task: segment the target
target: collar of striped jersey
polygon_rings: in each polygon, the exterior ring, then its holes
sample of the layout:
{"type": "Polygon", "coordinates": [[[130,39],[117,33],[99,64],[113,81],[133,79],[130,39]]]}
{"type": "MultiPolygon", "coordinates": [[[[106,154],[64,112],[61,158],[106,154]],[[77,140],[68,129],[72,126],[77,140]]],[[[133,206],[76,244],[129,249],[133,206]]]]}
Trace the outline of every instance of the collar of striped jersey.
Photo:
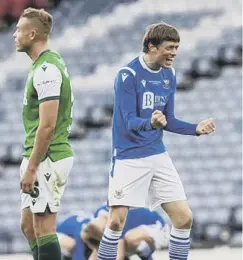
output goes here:
{"type": "Polygon", "coordinates": [[[148,67],[145,62],[143,56],[144,58],[144,55],[140,55],[142,56],[139,56],[139,60],[142,67],[152,73],[158,73],[161,71],[161,67],[159,70],[153,70],[148,67]]]}

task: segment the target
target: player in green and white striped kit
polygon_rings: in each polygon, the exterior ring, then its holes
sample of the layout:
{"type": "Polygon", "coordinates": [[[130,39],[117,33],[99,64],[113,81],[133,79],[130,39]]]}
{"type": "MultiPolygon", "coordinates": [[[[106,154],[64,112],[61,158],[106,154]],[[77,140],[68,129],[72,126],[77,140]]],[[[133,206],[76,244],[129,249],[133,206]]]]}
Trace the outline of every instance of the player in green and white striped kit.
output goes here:
{"type": "Polygon", "coordinates": [[[52,24],[52,19],[51,15],[43,10],[28,8],[23,13],[19,20],[14,35],[17,51],[25,52],[29,55],[33,62],[26,84],[23,105],[23,122],[25,131],[24,158],[20,167],[21,185],[21,206],[22,210],[21,225],[22,230],[29,243],[35,260],[61,260],[61,255],[59,243],[56,234],[56,215],[60,207],[60,201],[63,194],[67,179],[73,164],[73,154],[68,139],[72,121],[72,113],[73,97],[71,89],[69,76],[64,62],[62,58],[59,54],[48,49],[48,39],[52,24]]]}

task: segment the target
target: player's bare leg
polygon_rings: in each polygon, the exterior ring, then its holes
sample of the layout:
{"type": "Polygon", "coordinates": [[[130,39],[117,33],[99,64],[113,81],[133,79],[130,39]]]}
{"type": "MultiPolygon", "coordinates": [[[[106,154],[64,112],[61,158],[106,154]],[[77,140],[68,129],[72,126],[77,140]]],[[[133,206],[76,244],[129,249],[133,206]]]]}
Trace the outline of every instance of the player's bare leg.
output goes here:
{"type": "Polygon", "coordinates": [[[99,247],[98,254],[98,260],[100,259],[105,260],[103,259],[116,260],[117,254],[118,243],[122,233],[122,231],[124,227],[127,215],[129,208],[125,206],[111,206],[109,212],[109,216],[106,228],[99,247]]]}
{"type": "Polygon", "coordinates": [[[174,202],[166,203],[162,205],[163,208],[166,212],[170,218],[174,227],[180,229],[189,229],[191,228],[193,219],[191,210],[190,209],[187,201],[176,201],[174,202]]]}
{"type": "Polygon", "coordinates": [[[56,232],[56,213],[50,213],[49,210],[46,210],[46,213],[34,214],[34,228],[36,236],[38,241],[39,253],[39,259],[37,260],[61,260],[61,251],[58,239],[56,232]]]}
{"type": "Polygon", "coordinates": [[[38,260],[38,247],[34,229],[33,226],[33,215],[30,209],[31,208],[26,208],[22,210],[21,215],[21,228],[22,232],[28,241],[30,248],[31,248],[34,259],[34,260],[38,260]]]}
{"type": "Polygon", "coordinates": [[[120,239],[118,245],[117,256],[116,260],[124,260],[126,256],[126,245],[124,239],[120,239]]]}
{"type": "Polygon", "coordinates": [[[181,259],[187,259],[190,247],[190,233],[193,220],[192,213],[190,209],[187,201],[176,201],[174,202],[166,203],[162,205],[163,208],[171,219],[173,225],[172,227],[169,245],[169,252],[170,260],[176,259],[180,260],[181,259]]]}
{"type": "Polygon", "coordinates": [[[98,256],[98,252],[97,249],[95,251],[94,249],[88,259],[89,260],[97,260],[98,256]]]}
{"type": "Polygon", "coordinates": [[[128,207],[124,206],[111,206],[109,212],[109,216],[108,220],[107,227],[114,231],[122,231],[125,223],[128,211],[128,207]]]}

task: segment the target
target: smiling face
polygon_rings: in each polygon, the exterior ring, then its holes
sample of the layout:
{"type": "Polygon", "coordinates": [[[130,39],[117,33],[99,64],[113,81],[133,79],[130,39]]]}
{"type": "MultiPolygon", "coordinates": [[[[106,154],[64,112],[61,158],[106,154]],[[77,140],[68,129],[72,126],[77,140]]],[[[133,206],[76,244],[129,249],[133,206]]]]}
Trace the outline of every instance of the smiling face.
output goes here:
{"type": "Polygon", "coordinates": [[[168,68],[172,67],[174,59],[177,54],[178,46],[179,48],[179,42],[165,41],[163,43],[158,45],[159,46],[155,46],[151,44],[149,46],[150,53],[153,58],[154,62],[160,66],[161,67],[168,68]]]}
{"type": "Polygon", "coordinates": [[[163,67],[167,68],[172,67],[175,56],[176,56],[180,41],[180,37],[178,32],[176,28],[170,25],[162,23],[163,24],[153,24],[148,27],[144,36],[143,43],[143,51],[146,55],[151,64],[152,63],[154,68],[163,67]]]}

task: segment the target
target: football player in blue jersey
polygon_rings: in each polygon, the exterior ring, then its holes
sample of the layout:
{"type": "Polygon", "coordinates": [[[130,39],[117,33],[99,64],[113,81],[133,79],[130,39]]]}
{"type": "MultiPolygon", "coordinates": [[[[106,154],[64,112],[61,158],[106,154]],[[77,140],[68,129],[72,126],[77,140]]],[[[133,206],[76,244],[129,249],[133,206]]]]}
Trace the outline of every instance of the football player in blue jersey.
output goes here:
{"type": "Polygon", "coordinates": [[[90,222],[90,218],[86,218],[82,215],[73,214],[57,224],[57,228],[56,228],[59,241],[61,248],[63,259],[82,260],[88,259],[87,254],[89,254],[89,249],[86,243],[81,239],[81,235],[82,231],[86,225],[90,222]]]}
{"type": "Polygon", "coordinates": [[[143,40],[143,54],[133,60],[128,64],[120,69],[115,79],[114,88],[114,102],[112,132],[112,138],[113,154],[110,173],[108,201],[110,208],[109,218],[98,252],[98,260],[116,260],[118,243],[122,233],[129,208],[138,207],[144,207],[148,195],[150,195],[151,209],[161,206],[171,219],[172,224],[169,248],[169,254],[170,260],[187,260],[190,246],[190,234],[192,223],[192,213],[189,207],[182,183],[163,142],[163,131],[169,131],[177,134],[197,136],[202,135],[207,135],[215,131],[215,124],[213,119],[207,119],[197,123],[190,123],[177,119],[174,114],[174,106],[176,86],[176,73],[172,66],[180,43],[180,37],[176,28],[167,24],[154,24],[148,27],[143,40]]]}
{"type": "MultiPolygon", "coordinates": [[[[139,256],[142,260],[151,260],[153,252],[157,249],[165,248],[168,244],[169,232],[169,228],[162,217],[156,211],[151,211],[146,208],[139,208],[137,209],[131,209],[128,214],[123,232],[119,241],[118,250],[117,260],[121,260],[128,259],[128,257],[135,254],[139,256]]],[[[98,208],[94,214],[95,218],[88,223],[83,230],[82,235],[82,240],[87,241],[93,240],[100,241],[108,219],[108,207],[104,205],[98,208]]],[[[94,259],[98,259],[95,256],[95,251],[94,254],[94,259]]]]}
{"type": "MultiPolygon", "coordinates": [[[[129,212],[124,230],[119,243],[119,247],[117,259],[120,260],[128,259],[129,255],[137,254],[142,260],[153,260],[152,255],[155,250],[167,246],[169,234],[168,227],[165,223],[164,219],[156,212],[151,212],[150,210],[143,208],[138,209],[134,209],[129,212]]],[[[73,215],[60,222],[57,227],[58,238],[62,249],[63,259],[66,260],[87,260],[85,259],[93,260],[97,260],[97,250],[108,219],[108,209],[104,204],[101,207],[97,209],[91,219],[76,215],[73,215]]]]}

